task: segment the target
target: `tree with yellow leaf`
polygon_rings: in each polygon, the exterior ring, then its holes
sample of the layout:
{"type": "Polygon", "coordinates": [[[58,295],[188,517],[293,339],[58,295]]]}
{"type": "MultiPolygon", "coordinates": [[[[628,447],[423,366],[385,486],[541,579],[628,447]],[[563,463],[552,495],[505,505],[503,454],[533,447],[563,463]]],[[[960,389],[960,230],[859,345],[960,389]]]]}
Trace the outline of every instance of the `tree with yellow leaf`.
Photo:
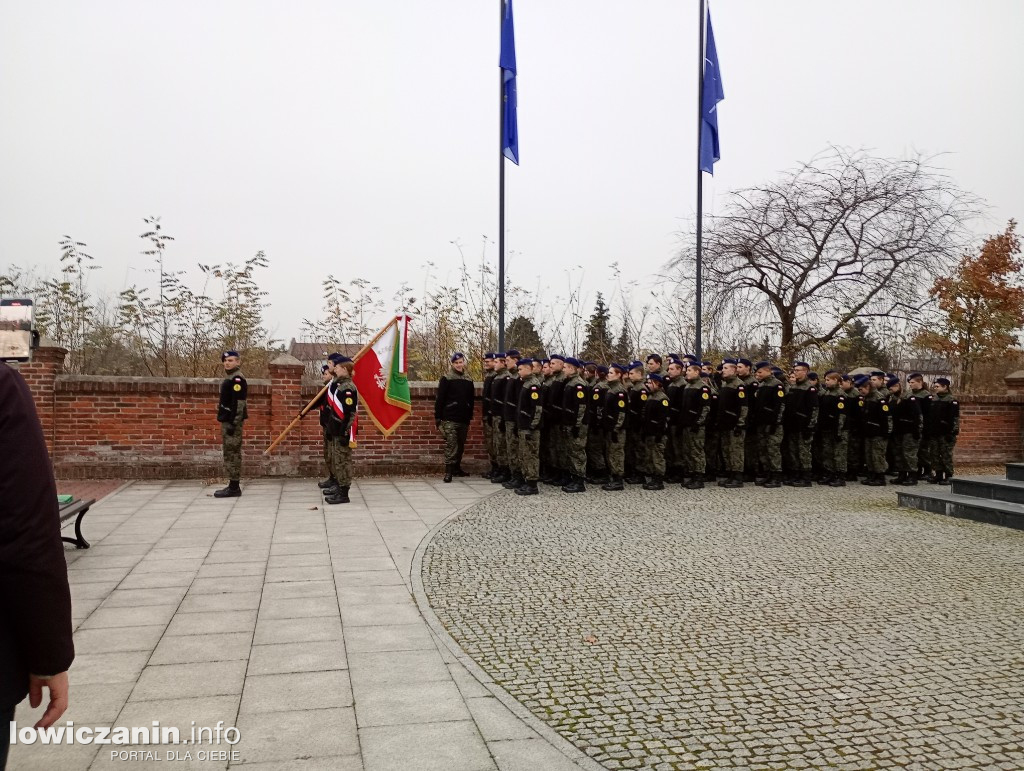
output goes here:
{"type": "Polygon", "coordinates": [[[964,254],[952,275],[937,279],[930,290],[945,318],[940,329],[924,330],[916,336],[915,342],[922,347],[940,354],[952,362],[959,388],[965,390],[971,388],[976,364],[996,360],[1010,352],[1017,342],[1014,332],[1024,327],[1024,289],[1021,285],[1024,266],[1019,238],[1016,233],[1016,221],[1010,220],[1005,231],[986,239],[978,254],[964,254]]]}

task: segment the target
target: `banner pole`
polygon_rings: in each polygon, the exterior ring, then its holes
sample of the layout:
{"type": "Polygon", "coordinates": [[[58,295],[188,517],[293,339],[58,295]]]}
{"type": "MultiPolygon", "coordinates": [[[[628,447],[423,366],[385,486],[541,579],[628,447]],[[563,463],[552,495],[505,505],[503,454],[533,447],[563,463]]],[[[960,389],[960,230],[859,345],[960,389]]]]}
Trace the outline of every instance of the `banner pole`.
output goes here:
{"type": "MultiPolygon", "coordinates": [[[[499,67],[499,224],[498,247],[499,254],[498,277],[498,322],[497,345],[498,351],[504,351],[505,273],[505,170],[504,137],[505,89],[504,70],[499,67]]],[[[505,0],[499,0],[499,41],[503,31],[505,11],[505,0]]]]}
{"type": "Polygon", "coordinates": [[[695,293],[695,354],[699,361],[703,360],[702,341],[702,225],[703,208],[702,203],[703,179],[701,165],[701,139],[703,127],[703,91],[705,56],[705,40],[704,27],[706,16],[706,0],[698,2],[700,17],[698,27],[699,42],[698,47],[699,60],[698,83],[697,159],[696,170],[697,180],[696,212],[697,224],[696,234],[695,293]]]}

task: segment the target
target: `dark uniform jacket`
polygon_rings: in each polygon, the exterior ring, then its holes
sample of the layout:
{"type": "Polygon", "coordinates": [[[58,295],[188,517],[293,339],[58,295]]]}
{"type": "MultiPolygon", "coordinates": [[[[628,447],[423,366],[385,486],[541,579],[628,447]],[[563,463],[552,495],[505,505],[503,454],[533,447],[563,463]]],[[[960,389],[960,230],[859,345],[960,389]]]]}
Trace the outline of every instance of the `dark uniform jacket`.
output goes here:
{"type": "Polygon", "coordinates": [[[626,426],[628,431],[639,433],[643,422],[643,407],[649,392],[643,381],[630,384],[627,393],[628,397],[626,426]]]}
{"type": "Polygon", "coordinates": [[[960,409],[959,402],[949,393],[936,394],[930,403],[928,414],[928,435],[932,437],[950,437],[959,435],[960,425],[960,409]]]}
{"type": "Polygon", "coordinates": [[[608,384],[607,389],[603,393],[603,402],[600,412],[602,430],[610,434],[623,429],[627,413],[627,394],[624,384],[620,381],[608,384]]]}
{"type": "Polygon", "coordinates": [[[248,417],[247,406],[247,382],[240,371],[234,370],[221,383],[217,417],[218,422],[227,423],[238,425],[248,417]]]}
{"type": "Polygon", "coordinates": [[[686,385],[685,376],[681,375],[676,378],[665,381],[663,391],[669,402],[669,412],[668,423],[671,431],[682,425],[681,421],[682,401],[682,392],[686,385]]]}
{"type": "Polygon", "coordinates": [[[911,390],[912,395],[917,398],[922,415],[922,436],[926,437],[929,436],[928,431],[928,415],[930,404],[934,397],[927,389],[911,390]]]}
{"type": "Polygon", "coordinates": [[[868,438],[886,438],[892,434],[892,414],[888,399],[884,397],[876,390],[872,390],[868,395],[861,398],[858,402],[860,410],[860,419],[861,436],[868,438]]]}
{"type": "Polygon", "coordinates": [[[774,429],[781,425],[785,412],[785,392],[781,382],[774,376],[760,382],[754,396],[755,411],[751,417],[754,424],[757,428],[763,428],[774,429]]]}
{"type": "Polygon", "coordinates": [[[435,421],[448,421],[463,424],[469,424],[472,419],[475,395],[475,385],[471,378],[464,373],[459,373],[453,369],[439,379],[434,411],[435,421]]]}
{"type": "Polygon", "coordinates": [[[839,387],[832,389],[823,389],[819,395],[819,407],[818,428],[821,433],[829,435],[839,435],[848,429],[847,423],[849,410],[847,394],[839,387]]]}
{"type": "Polygon", "coordinates": [[[646,438],[660,439],[665,436],[668,427],[669,413],[669,398],[663,389],[647,394],[643,402],[643,408],[641,430],[641,435],[646,438]]]}
{"type": "Polygon", "coordinates": [[[521,432],[534,431],[539,429],[543,415],[542,394],[542,383],[538,375],[533,375],[522,382],[518,399],[517,429],[521,432]]]}
{"type": "Polygon", "coordinates": [[[752,433],[756,431],[756,423],[753,417],[755,406],[756,391],[759,384],[755,377],[751,374],[745,378],[737,378],[744,384],[746,391],[746,398],[748,401],[748,415],[746,423],[747,432],[752,433]]]}
{"type": "Polygon", "coordinates": [[[567,376],[561,371],[551,376],[544,395],[544,412],[543,423],[548,426],[562,425],[562,408],[563,394],[567,376]]]}
{"type": "Polygon", "coordinates": [[[29,674],[49,676],[68,670],[73,660],[71,605],[54,478],[41,427],[30,391],[22,376],[0,361],[0,709],[6,710],[23,699],[28,691],[29,674]]]}
{"type": "Polygon", "coordinates": [[[483,379],[482,394],[482,415],[485,420],[489,419],[492,415],[491,393],[495,375],[492,369],[483,379]]]}
{"type": "Polygon", "coordinates": [[[505,390],[510,378],[509,372],[503,368],[497,372],[492,382],[491,393],[491,405],[490,409],[492,416],[497,418],[503,423],[504,420],[505,390]]]}
{"type": "Polygon", "coordinates": [[[903,394],[897,398],[891,396],[890,403],[893,413],[893,435],[909,435],[920,439],[923,418],[919,400],[915,396],[903,394]]]}
{"type": "Polygon", "coordinates": [[[594,431],[600,430],[602,426],[602,416],[603,398],[608,385],[603,381],[587,384],[588,389],[587,406],[587,412],[584,422],[594,431]]]}
{"type": "Polygon", "coordinates": [[[747,424],[748,404],[748,388],[737,376],[730,379],[723,379],[719,389],[718,402],[717,428],[723,431],[744,430],[747,424]]]}
{"type": "Polygon", "coordinates": [[[711,406],[711,388],[699,378],[694,381],[686,381],[680,392],[679,402],[680,400],[678,423],[679,427],[695,429],[706,425],[711,406]]]}
{"type": "Polygon", "coordinates": [[[330,419],[326,427],[327,435],[333,438],[342,438],[347,437],[351,440],[351,433],[358,404],[358,396],[355,385],[351,379],[333,380],[328,390],[327,397],[330,410],[330,419]]]}
{"type": "Polygon", "coordinates": [[[563,391],[562,410],[563,425],[571,427],[586,425],[588,385],[577,375],[566,381],[563,391]]]}
{"type": "Polygon", "coordinates": [[[846,414],[845,427],[851,436],[861,436],[860,415],[860,404],[861,398],[859,392],[855,387],[850,389],[841,389],[842,393],[845,397],[845,405],[844,410],[846,414]]]}
{"type": "Polygon", "coordinates": [[[816,426],[818,414],[818,389],[805,379],[802,383],[794,383],[785,393],[785,409],[783,421],[787,431],[799,431],[804,432],[813,430],[816,426]]]}
{"type": "Polygon", "coordinates": [[[505,379],[503,410],[503,419],[506,426],[510,425],[517,427],[517,420],[519,397],[523,382],[522,378],[516,373],[512,373],[505,379]]]}

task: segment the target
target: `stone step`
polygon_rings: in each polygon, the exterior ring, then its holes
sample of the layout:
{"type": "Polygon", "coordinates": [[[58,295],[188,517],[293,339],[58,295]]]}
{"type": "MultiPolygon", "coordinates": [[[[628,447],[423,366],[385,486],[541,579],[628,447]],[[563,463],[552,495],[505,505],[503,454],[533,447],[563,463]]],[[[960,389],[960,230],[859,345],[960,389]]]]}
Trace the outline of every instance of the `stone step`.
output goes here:
{"type": "Polygon", "coordinates": [[[950,491],[954,494],[980,498],[1024,504],[1024,481],[1016,481],[992,476],[987,477],[953,478],[950,491]]]}
{"type": "Polygon", "coordinates": [[[1011,463],[1006,465],[1006,479],[1014,481],[1024,481],[1024,463],[1011,463]]]}
{"type": "Polygon", "coordinates": [[[1016,529],[1024,530],[1024,504],[973,497],[949,492],[915,492],[898,492],[898,505],[945,515],[999,525],[1016,529]]]}

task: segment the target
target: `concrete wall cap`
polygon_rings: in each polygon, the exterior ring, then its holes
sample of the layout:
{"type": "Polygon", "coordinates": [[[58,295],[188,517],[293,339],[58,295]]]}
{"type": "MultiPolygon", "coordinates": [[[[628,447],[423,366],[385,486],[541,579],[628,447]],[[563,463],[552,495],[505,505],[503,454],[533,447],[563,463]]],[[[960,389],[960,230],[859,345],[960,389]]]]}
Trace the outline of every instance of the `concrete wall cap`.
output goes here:
{"type": "Polygon", "coordinates": [[[268,363],[270,366],[293,367],[305,368],[305,364],[300,360],[289,354],[283,353],[268,363]]]}

